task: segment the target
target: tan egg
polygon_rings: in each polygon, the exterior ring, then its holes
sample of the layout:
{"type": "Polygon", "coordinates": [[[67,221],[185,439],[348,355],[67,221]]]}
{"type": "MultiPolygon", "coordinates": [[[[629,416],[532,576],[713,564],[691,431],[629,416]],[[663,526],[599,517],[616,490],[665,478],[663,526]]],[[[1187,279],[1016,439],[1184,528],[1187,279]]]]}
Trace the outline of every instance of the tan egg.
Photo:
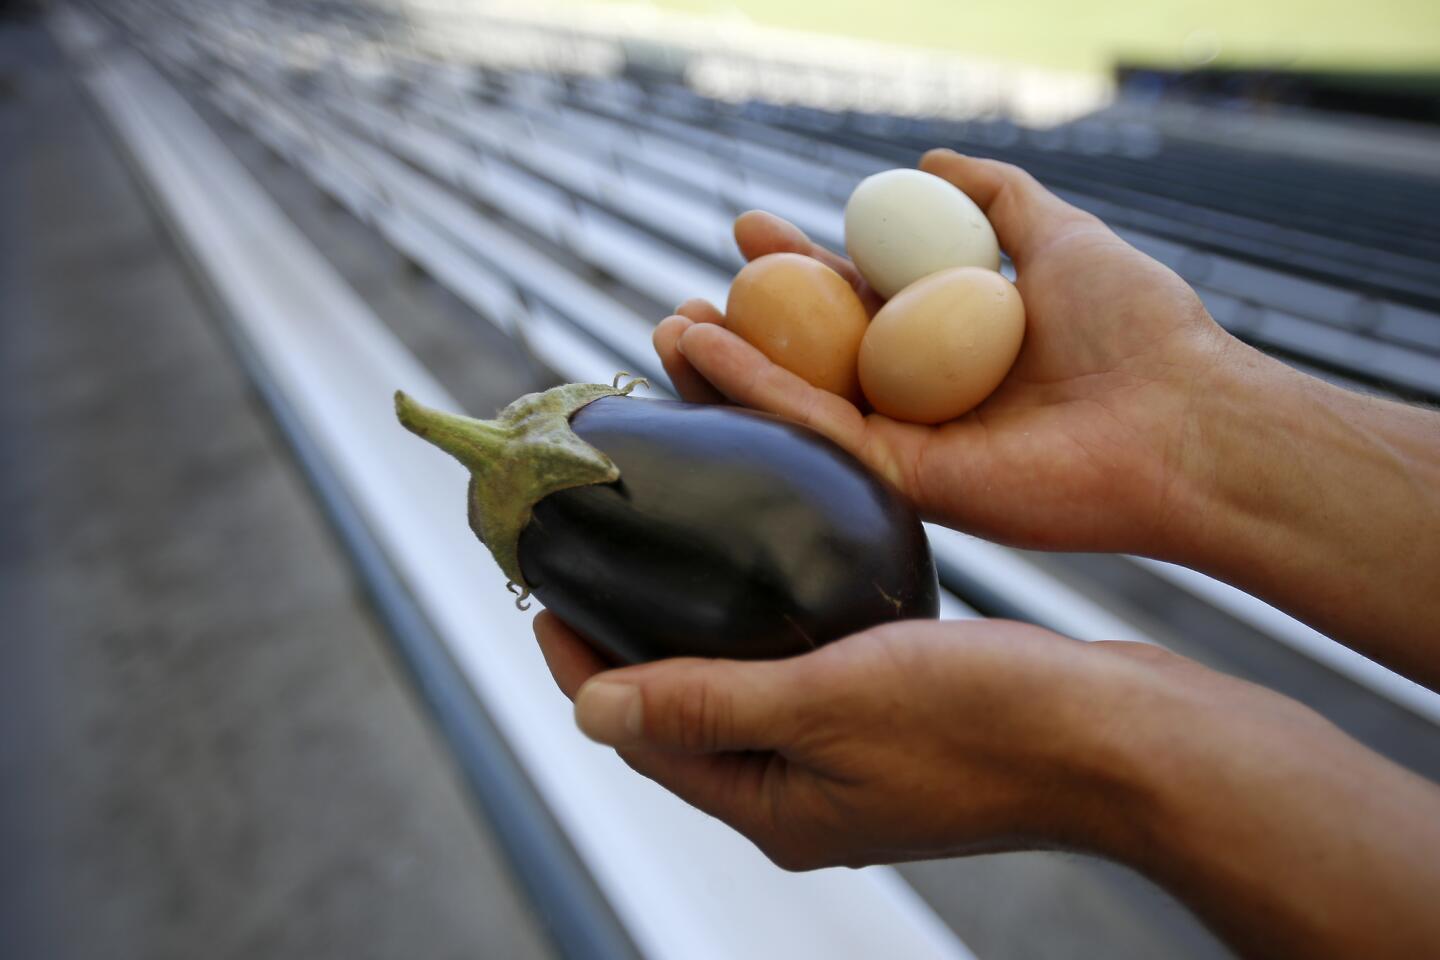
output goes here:
{"type": "Polygon", "coordinates": [[[870,320],[854,289],[838,273],[813,258],[791,253],[779,253],[760,257],[743,268],[732,283],[726,309],[725,326],[746,340],[772,360],[815,386],[856,402],[861,398],[856,368],[860,344],[870,320]]]}
{"type": "Polygon", "coordinates": [[[960,416],[981,403],[1005,377],[1018,355],[1025,331],[1025,308],[1016,287],[996,271],[970,266],[948,269],[914,282],[891,299],[874,317],[861,345],[857,369],[864,394],[876,411],[897,420],[934,425],[960,416]]]}

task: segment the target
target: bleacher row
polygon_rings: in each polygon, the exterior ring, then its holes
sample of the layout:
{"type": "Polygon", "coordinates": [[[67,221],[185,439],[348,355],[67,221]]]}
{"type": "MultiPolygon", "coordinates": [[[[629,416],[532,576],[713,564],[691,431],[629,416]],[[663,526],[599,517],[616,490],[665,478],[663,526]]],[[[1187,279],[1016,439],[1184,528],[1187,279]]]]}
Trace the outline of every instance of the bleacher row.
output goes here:
{"type": "MultiPolygon", "coordinates": [[[[1281,161],[1213,147],[1170,143],[1137,145],[1133,130],[1083,122],[1053,131],[1027,133],[1001,121],[945,122],[874,116],[838,116],[804,108],[725,104],[693,94],[679,83],[627,78],[572,78],[459,70],[392,51],[381,60],[369,44],[364,62],[337,42],[334,73],[282,62],[259,34],[231,30],[224,42],[198,31],[166,40],[175,60],[199,54],[246,74],[262,64],[270,73],[226,82],[225,98],[246,81],[269,86],[273,112],[321,110],[348,132],[388,135],[390,148],[422,168],[448,148],[489,158],[503,181],[506,165],[522,175],[513,187],[547,203],[582,203],[581,218],[613,218],[599,247],[583,257],[598,269],[609,269],[664,310],[692,294],[718,299],[737,264],[728,222],[740,210],[759,206],[787,216],[828,246],[842,247],[839,207],[855,182],[870,172],[913,161],[927,146],[947,145],[1020,163],[1069,199],[1097,214],[1195,285],[1218,320],[1242,337],[1327,375],[1434,402],[1440,395],[1440,241],[1440,182],[1310,162],[1281,161]]],[[[517,221],[542,234],[553,220],[536,209],[515,212],[517,221]]]]}
{"type": "Polygon", "coordinates": [[[1107,141],[1108,128],[1083,121],[1053,130],[1025,132],[999,123],[963,124],[870,117],[858,117],[841,127],[817,121],[816,112],[751,104],[739,113],[824,140],[901,159],[931,145],[948,145],[964,152],[981,151],[1024,166],[1053,187],[1073,193],[1082,205],[1099,202],[1124,224],[1170,236],[1191,246],[1255,260],[1388,297],[1436,306],[1440,283],[1432,266],[1440,247],[1434,216],[1440,209],[1440,189],[1434,181],[1325,163],[1274,159],[1209,145],[1166,141],[1140,157],[1107,141]]]}

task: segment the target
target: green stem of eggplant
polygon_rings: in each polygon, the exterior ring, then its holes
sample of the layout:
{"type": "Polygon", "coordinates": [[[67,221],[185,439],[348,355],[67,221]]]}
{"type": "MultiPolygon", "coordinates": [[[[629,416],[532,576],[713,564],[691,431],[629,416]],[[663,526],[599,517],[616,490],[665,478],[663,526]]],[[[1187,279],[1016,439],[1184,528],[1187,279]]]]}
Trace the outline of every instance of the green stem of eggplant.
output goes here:
{"type": "Polygon", "coordinates": [[[512,435],[511,431],[493,422],[443,412],[421,404],[402,391],[395,391],[395,408],[398,419],[407,429],[453,456],[475,474],[484,475],[503,455],[512,435]]]}
{"type": "Polygon", "coordinates": [[[621,387],[619,375],[613,384],[565,384],[521,397],[488,421],[442,412],[420,404],[400,390],[394,395],[397,418],[407,429],[459,460],[472,474],[466,497],[471,528],[488,549],[523,600],[529,593],[519,562],[519,539],[536,503],[553,492],[586,485],[615,482],[620,476],[617,466],[603,453],[583,441],[570,429],[569,418],[580,408],[600,398],[628,395],[642,380],[634,380],[621,387]]]}

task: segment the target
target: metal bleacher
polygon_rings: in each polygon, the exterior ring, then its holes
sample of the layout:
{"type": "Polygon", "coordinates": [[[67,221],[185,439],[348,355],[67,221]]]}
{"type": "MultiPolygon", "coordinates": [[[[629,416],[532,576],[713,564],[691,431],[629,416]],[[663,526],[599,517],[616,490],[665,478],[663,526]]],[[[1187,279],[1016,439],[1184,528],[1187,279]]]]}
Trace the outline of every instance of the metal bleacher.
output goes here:
{"type": "MultiPolygon", "coordinates": [[[[857,180],[872,172],[914,162],[921,150],[940,145],[1017,162],[1193,283],[1216,318],[1236,335],[1324,377],[1403,399],[1440,402],[1440,181],[1314,162],[1302,163],[1163,138],[1139,124],[1083,120],[1046,131],[1026,130],[1004,119],[933,120],[708,99],[675,78],[651,74],[564,76],[483,68],[444,60],[400,32],[335,21],[328,7],[131,0],[65,14],[56,27],[96,88],[131,86],[96,98],[135,137],[151,136],[184,159],[183,125],[145,114],[182,91],[194,105],[263,143],[334,202],[473,309],[476,318],[521,341],[561,379],[607,383],[619,369],[643,373],[664,396],[666,379],[650,346],[650,328],[679,302],[695,295],[721,303],[740,260],[729,233],[735,214],[758,206],[782,214],[828,247],[843,247],[841,207],[857,180]]],[[[1087,579],[1084,560],[1055,562],[931,526],[948,616],[1003,615],[1036,621],[1081,639],[1121,638],[1169,644],[1203,656],[1206,640],[1190,620],[1142,614],[1087,579]]],[[[1313,705],[1343,701],[1380,738],[1428,737],[1418,763],[1440,773],[1440,698],[1221,583],[1165,564],[1120,557],[1124,577],[1213,612],[1326,675],[1313,705]]],[[[786,886],[791,899],[889,896],[891,929],[909,928],[915,955],[965,956],[965,947],[928,928],[890,873],[873,890],[829,879],[824,887],[786,886]]],[[[748,941],[722,939],[712,952],[668,952],[685,932],[640,920],[621,903],[615,908],[642,954],[719,957],[748,941]]],[[[624,832],[596,841],[575,811],[557,816],[593,873],[598,858],[622,856],[624,832]]],[[[509,713],[500,684],[474,681],[477,695],[504,722],[538,722],[531,713],[509,713]]],[[[433,516],[386,517],[377,498],[369,524],[403,540],[433,516]]],[[[339,338],[368,358],[392,349],[358,320],[339,338]]],[[[543,754],[512,743],[549,802],[543,754]]],[[[410,357],[374,369],[424,377],[410,357]]],[[[628,771],[583,766],[602,786],[628,771]]],[[[759,876],[760,865],[736,859],[736,876],[759,876]]],[[[465,621],[463,612],[426,610],[431,619],[465,621]]],[[[818,941],[786,955],[817,957],[818,941]]],[[[316,435],[314,456],[324,458],[328,441],[316,435]]],[[[625,884],[599,878],[608,896],[625,884]]],[[[254,364],[282,363],[257,350],[254,364]]],[[[411,585],[421,606],[434,595],[411,585]]]]}
{"type": "MultiPolygon", "coordinates": [[[[735,107],[689,93],[683,86],[616,78],[577,80],[479,72],[468,77],[421,61],[367,63],[368,78],[353,76],[354,60],[336,60],[337,72],[312,74],[308,97],[290,97],[295,65],[271,59],[269,79],[248,73],[268,53],[260,42],[218,95],[262,102],[281,125],[295,111],[325,114],[341,126],[328,140],[360,134],[487,204],[498,193],[532,194],[535,204],[584,204],[571,212],[587,229],[570,243],[571,251],[667,308],[691,295],[722,299],[728,274],[738,265],[728,232],[732,213],[758,206],[785,215],[828,246],[842,246],[839,206],[858,177],[913,160],[928,146],[947,145],[1019,163],[1185,277],[1200,290],[1215,317],[1239,336],[1336,376],[1418,399],[1440,400],[1440,240],[1435,183],[1392,174],[1259,159],[1188,146],[1157,147],[1076,124],[1062,133],[1026,134],[997,121],[964,125],[876,117],[826,118],[815,111],[758,104],[735,107]],[[487,179],[477,178],[457,157],[479,157],[492,171],[487,179]],[[369,102],[353,95],[369,84],[369,102]]],[[[515,221],[553,241],[560,218],[535,208],[511,210],[515,221]]],[[[211,47],[202,51],[218,67],[237,51],[211,47]]]]}

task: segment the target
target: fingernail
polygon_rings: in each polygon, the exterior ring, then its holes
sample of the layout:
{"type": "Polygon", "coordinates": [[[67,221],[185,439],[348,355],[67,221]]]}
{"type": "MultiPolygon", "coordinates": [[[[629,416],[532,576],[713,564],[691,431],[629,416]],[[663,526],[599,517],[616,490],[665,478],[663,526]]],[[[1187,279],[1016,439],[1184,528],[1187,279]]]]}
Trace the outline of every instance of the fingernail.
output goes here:
{"type": "Polygon", "coordinates": [[[634,685],[600,681],[593,681],[585,684],[578,693],[575,703],[575,715],[577,724],[583,733],[592,740],[612,746],[625,746],[640,741],[642,717],[642,699],[638,690],[634,685]]]}

